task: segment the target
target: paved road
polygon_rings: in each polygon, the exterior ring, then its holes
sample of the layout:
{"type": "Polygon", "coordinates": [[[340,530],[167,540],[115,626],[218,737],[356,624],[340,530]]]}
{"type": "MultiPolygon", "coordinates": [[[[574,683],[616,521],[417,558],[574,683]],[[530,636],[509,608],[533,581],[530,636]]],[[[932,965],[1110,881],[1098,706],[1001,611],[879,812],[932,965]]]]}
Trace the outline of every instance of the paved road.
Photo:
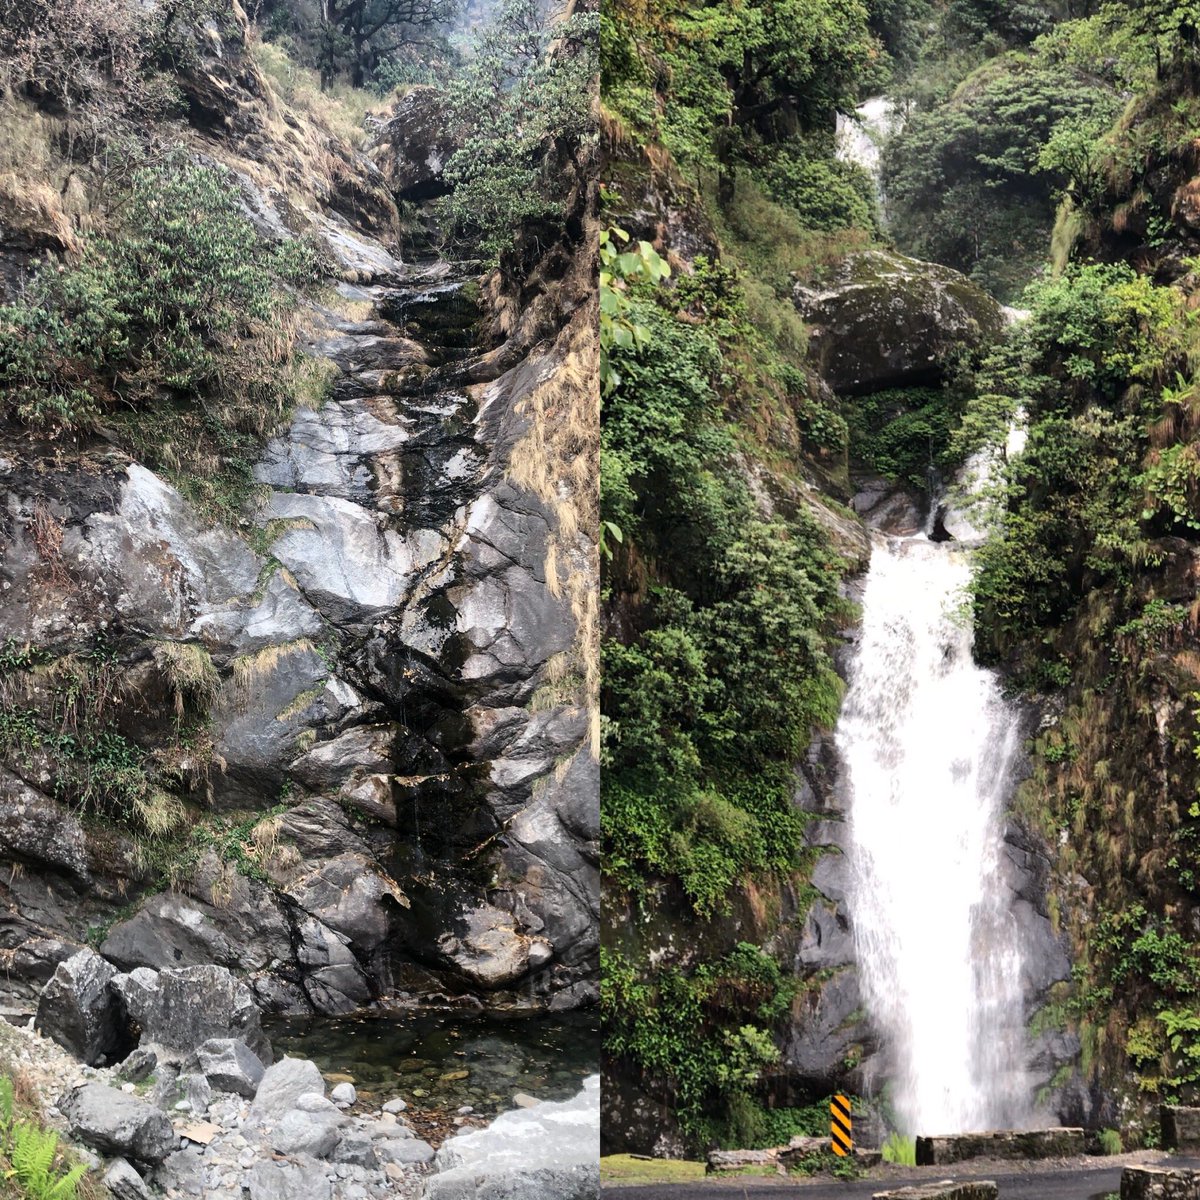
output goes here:
{"type": "MultiPolygon", "coordinates": [[[[944,1174],[913,1173],[913,1178],[848,1182],[828,1181],[799,1182],[751,1178],[690,1184],[656,1185],[624,1187],[608,1186],[605,1191],[612,1200],[727,1200],[772,1200],[786,1196],[790,1200],[867,1200],[879,1191],[942,1178],[964,1179],[971,1175],[998,1183],[1000,1200],[1097,1200],[1118,1191],[1123,1165],[1107,1166],[1093,1159],[1095,1164],[1056,1170],[1032,1170],[1018,1174],[988,1173],[982,1175],[972,1168],[943,1168],[944,1174]]],[[[1200,1160],[1168,1159],[1156,1155],[1146,1160],[1156,1166],[1179,1166],[1200,1168],[1200,1160]]]]}

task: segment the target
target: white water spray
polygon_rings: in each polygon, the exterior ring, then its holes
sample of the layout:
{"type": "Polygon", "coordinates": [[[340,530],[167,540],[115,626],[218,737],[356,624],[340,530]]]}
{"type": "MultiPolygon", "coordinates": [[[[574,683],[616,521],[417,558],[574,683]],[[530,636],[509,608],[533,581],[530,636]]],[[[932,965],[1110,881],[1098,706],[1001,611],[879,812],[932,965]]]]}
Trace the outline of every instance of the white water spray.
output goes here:
{"type": "Polygon", "coordinates": [[[963,592],[970,570],[966,551],[919,537],[881,541],[873,553],[863,598],[862,637],[836,736],[849,803],[850,909],[854,919],[858,969],[865,1005],[886,1047],[893,1108],[905,1131],[932,1134],[1019,1126],[1029,1117],[1030,1089],[1024,1066],[1025,1042],[1020,950],[1001,874],[1002,814],[1018,739],[1017,719],[1000,694],[993,674],[974,665],[971,628],[963,612],[963,592]]]}

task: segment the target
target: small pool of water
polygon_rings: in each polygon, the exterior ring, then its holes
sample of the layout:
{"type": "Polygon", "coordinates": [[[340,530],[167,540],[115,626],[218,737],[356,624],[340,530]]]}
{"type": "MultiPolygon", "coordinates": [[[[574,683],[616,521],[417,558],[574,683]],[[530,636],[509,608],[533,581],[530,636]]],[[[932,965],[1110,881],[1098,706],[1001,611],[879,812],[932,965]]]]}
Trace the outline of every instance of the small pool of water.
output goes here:
{"type": "Polygon", "coordinates": [[[514,1106],[514,1096],[519,1092],[544,1100],[564,1100],[578,1093],[584,1077],[597,1072],[601,1044],[598,1012],[546,1015],[500,1015],[425,1008],[396,1010],[359,1018],[274,1019],[264,1023],[276,1054],[312,1059],[331,1083],[349,1080],[355,1084],[362,1104],[381,1104],[398,1096],[405,1100],[417,1131],[437,1141],[454,1127],[458,1108],[469,1105],[473,1110],[468,1123],[478,1123],[514,1106]]]}

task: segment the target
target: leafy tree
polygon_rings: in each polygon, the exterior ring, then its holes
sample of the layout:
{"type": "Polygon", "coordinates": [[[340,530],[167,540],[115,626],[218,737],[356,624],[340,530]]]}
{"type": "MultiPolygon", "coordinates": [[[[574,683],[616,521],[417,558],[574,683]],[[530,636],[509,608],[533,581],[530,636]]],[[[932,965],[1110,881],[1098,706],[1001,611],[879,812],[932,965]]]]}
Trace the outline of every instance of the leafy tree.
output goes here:
{"type": "Polygon", "coordinates": [[[577,14],[559,22],[548,18],[538,0],[502,0],[491,21],[477,36],[469,62],[449,90],[447,118],[459,146],[446,165],[445,176],[455,189],[444,203],[453,236],[477,244],[491,263],[515,244],[524,226],[561,217],[564,211],[563,181],[572,167],[578,179],[596,140],[592,109],[595,82],[598,21],[595,14],[577,14]]]}
{"type": "Polygon", "coordinates": [[[461,0],[321,0],[320,11],[321,28],[318,61],[322,88],[328,88],[332,83],[342,62],[348,62],[352,84],[361,88],[379,64],[388,60],[404,47],[419,43],[431,32],[447,25],[456,18],[461,8],[461,0]]]}

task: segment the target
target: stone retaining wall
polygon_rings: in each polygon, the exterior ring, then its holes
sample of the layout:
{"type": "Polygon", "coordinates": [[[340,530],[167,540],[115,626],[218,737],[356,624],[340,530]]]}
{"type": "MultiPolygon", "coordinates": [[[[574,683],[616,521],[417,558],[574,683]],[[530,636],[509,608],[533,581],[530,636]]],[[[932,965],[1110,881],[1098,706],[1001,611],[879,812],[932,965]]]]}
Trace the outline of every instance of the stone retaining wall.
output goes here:
{"type": "Polygon", "coordinates": [[[1120,1190],[1121,1200],[1200,1200],[1200,1170],[1159,1168],[1147,1166],[1130,1166],[1123,1171],[1120,1190]]]}
{"type": "Polygon", "coordinates": [[[948,1136],[918,1137],[916,1141],[916,1165],[944,1165],[978,1157],[1021,1160],[1080,1156],[1085,1153],[1085,1135],[1082,1128],[1057,1128],[1046,1130],[1022,1131],[996,1131],[948,1136]]]}

